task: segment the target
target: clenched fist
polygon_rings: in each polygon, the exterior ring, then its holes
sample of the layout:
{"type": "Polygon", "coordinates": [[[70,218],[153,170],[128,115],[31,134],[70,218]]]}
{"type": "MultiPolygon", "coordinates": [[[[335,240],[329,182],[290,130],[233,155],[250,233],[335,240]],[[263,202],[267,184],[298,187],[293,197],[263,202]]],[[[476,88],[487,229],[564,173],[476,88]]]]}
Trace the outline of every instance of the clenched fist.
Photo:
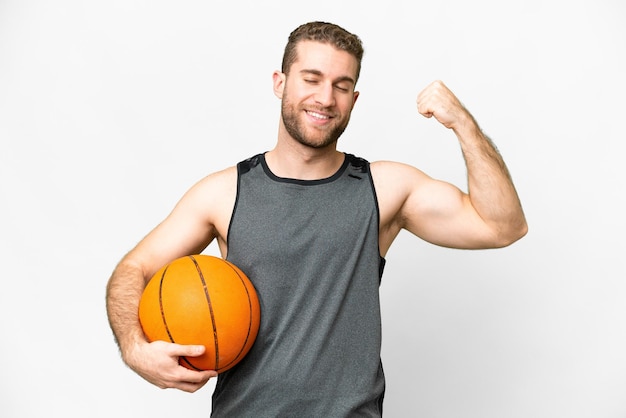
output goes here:
{"type": "Polygon", "coordinates": [[[434,116],[436,120],[449,129],[457,130],[468,122],[474,120],[469,113],[454,94],[446,87],[442,81],[436,80],[429,85],[417,96],[417,106],[419,113],[428,118],[434,116]]]}

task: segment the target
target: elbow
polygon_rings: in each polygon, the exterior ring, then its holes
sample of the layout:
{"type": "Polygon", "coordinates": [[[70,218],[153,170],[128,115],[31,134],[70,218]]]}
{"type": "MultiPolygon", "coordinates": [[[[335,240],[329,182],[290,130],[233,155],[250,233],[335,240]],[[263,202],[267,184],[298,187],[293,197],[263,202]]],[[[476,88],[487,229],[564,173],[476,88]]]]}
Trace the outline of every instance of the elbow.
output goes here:
{"type": "Polygon", "coordinates": [[[521,220],[507,224],[505,228],[500,229],[497,240],[498,242],[497,247],[501,248],[509,246],[516,242],[525,236],[528,232],[528,225],[525,219],[521,219],[521,220]]]}

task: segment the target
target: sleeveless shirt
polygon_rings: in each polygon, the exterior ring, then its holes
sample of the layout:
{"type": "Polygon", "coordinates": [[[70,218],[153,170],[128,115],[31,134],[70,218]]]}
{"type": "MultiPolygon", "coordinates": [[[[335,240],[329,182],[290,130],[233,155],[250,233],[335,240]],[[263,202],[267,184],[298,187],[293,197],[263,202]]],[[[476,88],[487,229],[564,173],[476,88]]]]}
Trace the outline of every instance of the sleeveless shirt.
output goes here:
{"type": "Polygon", "coordinates": [[[261,323],[256,341],[247,356],[235,367],[219,375],[213,396],[212,417],[381,417],[385,384],[380,356],[381,342],[381,325],[379,289],[384,263],[378,248],[379,216],[377,200],[367,161],[347,153],[342,167],[331,177],[318,180],[299,180],[276,177],[270,170],[262,153],[238,164],[237,196],[229,227],[227,259],[242,269],[254,284],[261,304],[261,323]]]}

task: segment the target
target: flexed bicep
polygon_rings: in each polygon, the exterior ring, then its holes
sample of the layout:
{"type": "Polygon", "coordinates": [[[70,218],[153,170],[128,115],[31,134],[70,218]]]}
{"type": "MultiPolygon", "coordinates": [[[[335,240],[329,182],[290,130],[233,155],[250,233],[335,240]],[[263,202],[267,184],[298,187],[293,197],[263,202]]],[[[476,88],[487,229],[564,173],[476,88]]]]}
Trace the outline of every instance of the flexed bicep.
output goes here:
{"type": "Polygon", "coordinates": [[[429,178],[424,178],[414,187],[401,208],[402,227],[417,236],[431,243],[441,246],[455,248],[473,249],[490,247],[492,240],[492,231],[472,205],[468,195],[452,184],[442,181],[429,178]]]}
{"type": "Polygon", "coordinates": [[[380,225],[380,245],[382,253],[388,249],[400,230],[404,229],[424,240],[437,245],[456,248],[486,248],[493,245],[493,232],[490,227],[480,216],[473,206],[470,197],[457,187],[447,182],[433,179],[418,169],[406,164],[391,162],[377,162],[372,164],[372,172],[377,193],[381,218],[380,225]]]}

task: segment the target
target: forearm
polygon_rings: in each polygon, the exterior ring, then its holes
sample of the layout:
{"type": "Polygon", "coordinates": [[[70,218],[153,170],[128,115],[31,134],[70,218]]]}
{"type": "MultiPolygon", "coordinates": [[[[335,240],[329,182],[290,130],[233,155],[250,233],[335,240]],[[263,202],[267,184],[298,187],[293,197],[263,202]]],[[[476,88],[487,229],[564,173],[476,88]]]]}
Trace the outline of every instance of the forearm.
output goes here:
{"type": "Polygon", "coordinates": [[[475,120],[469,114],[453,129],[459,140],[467,168],[468,178],[468,190],[471,204],[482,219],[493,228],[498,240],[502,240],[502,245],[507,245],[522,237],[526,233],[527,227],[521,204],[507,167],[502,157],[493,143],[481,130],[475,120]]]}
{"type": "Polygon", "coordinates": [[[146,340],[139,321],[138,312],[139,302],[145,286],[145,280],[141,268],[123,260],[117,267],[113,273],[108,283],[106,297],[106,304],[108,317],[110,325],[123,357],[125,361],[128,361],[128,354],[136,344],[146,340]]]}

